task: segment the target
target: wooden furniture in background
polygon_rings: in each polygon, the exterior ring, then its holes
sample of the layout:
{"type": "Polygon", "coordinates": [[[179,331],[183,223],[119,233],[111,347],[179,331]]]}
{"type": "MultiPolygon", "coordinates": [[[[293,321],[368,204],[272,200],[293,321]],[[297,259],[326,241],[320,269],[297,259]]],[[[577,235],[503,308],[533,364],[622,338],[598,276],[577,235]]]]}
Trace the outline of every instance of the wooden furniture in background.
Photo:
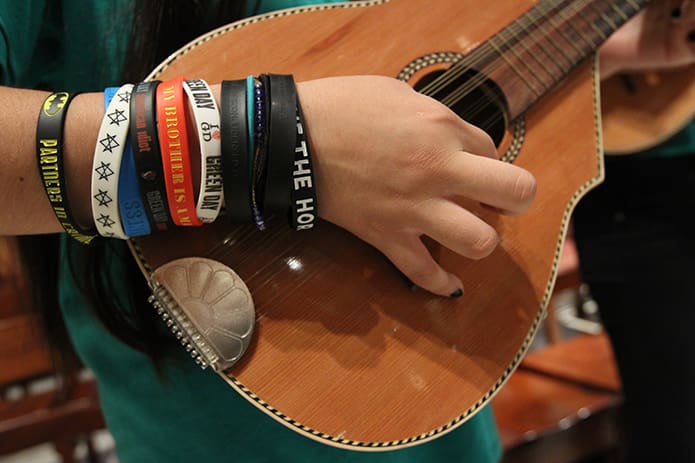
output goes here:
{"type": "MultiPolygon", "coordinates": [[[[8,272],[7,252],[3,252],[0,258],[3,267],[0,272],[0,455],[10,454],[39,444],[53,443],[64,463],[75,462],[74,453],[77,441],[85,439],[91,462],[98,461],[88,437],[93,431],[106,428],[99,406],[95,380],[82,379],[78,372],[66,378],[58,379],[50,352],[40,333],[35,316],[27,311],[25,306],[29,300],[18,271],[8,272]],[[48,387],[43,392],[32,392],[39,380],[48,387]]],[[[0,237],[0,249],[7,250],[8,239],[0,237]]]]}
{"type": "Polygon", "coordinates": [[[631,154],[651,148],[665,141],[687,125],[695,115],[695,78],[695,64],[678,68],[619,74],[601,82],[601,97],[604,146],[607,154],[631,154]]]}
{"type": "MultiPolygon", "coordinates": [[[[588,460],[616,463],[621,461],[621,416],[622,398],[619,378],[610,344],[605,333],[597,335],[578,335],[563,339],[552,311],[554,305],[550,304],[544,330],[548,344],[528,354],[517,370],[493,400],[493,408],[505,453],[503,463],[561,463],[580,462],[588,460]]],[[[581,283],[573,241],[567,240],[561,261],[555,292],[579,287],[581,283]]]]}
{"type": "Polygon", "coordinates": [[[606,462],[619,462],[621,434],[620,425],[621,395],[594,390],[532,372],[520,369],[510,379],[507,385],[502,389],[493,402],[499,433],[505,453],[503,463],[569,463],[602,456],[606,462]]]}

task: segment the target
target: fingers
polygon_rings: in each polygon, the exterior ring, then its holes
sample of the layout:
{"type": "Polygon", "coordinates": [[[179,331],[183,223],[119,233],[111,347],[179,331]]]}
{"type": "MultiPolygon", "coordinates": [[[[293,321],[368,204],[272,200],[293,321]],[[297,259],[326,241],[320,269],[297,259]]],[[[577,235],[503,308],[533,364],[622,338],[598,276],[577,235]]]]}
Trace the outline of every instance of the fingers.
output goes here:
{"type": "Polygon", "coordinates": [[[491,137],[483,130],[461,119],[459,120],[463,123],[462,138],[463,146],[465,146],[467,151],[474,153],[478,155],[493,159],[499,159],[497,148],[491,137]]]}
{"type": "MultiPolygon", "coordinates": [[[[473,259],[481,259],[492,253],[499,243],[499,236],[491,226],[467,210],[448,200],[438,200],[424,206],[420,215],[414,218],[422,232],[442,245],[460,255],[473,259]]],[[[436,262],[416,232],[405,232],[400,236],[384,242],[375,244],[398,269],[414,284],[435,294],[452,297],[461,296],[464,286],[456,275],[449,273],[436,262]]]]}
{"type": "Polygon", "coordinates": [[[523,212],[529,207],[535,196],[537,186],[535,179],[531,173],[517,166],[485,157],[463,152],[453,156],[442,171],[442,184],[450,188],[449,194],[464,196],[499,210],[514,214],[523,212]]]}
{"type": "Polygon", "coordinates": [[[458,277],[445,271],[434,259],[419,237],[413,236],[402,240],[390,240],[379,247],[386,256],[412,283],[423,289],[442,296],[453,297],[460,297],[463,293],[463,285],[458,277]]]}
{"type": "Polygon", "coordinates": [[[418,218],[420,222],[424,233],[451,250],[463,256],[473,259],[481,259],[491,254],[499,243],[499,237],[495,229],[469,211],[448,200],[433,201],[421,210],[418,218]]]}

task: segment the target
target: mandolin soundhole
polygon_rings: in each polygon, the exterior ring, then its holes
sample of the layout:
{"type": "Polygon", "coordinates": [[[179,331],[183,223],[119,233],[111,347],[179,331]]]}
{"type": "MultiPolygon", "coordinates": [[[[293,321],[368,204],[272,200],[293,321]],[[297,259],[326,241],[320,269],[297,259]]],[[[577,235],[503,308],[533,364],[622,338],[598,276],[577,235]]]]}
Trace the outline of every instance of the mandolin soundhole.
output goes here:
{"type": "Polygon", "coordinates": [[[501,144],[507,129],[507,113],[505,99],[501,90],[494,82],[475,70],[471,69],[459,75],[452,76],[452,73],[445,70],[436,70],[425,74],[414,83],[414,88],[444,103],[466,121],[483,129],[491,136],[497,146],[501,144]]]}
{"type": "Polygon", "coordinates": [[[465,120],[485,130],[492,138],[498,147],[501,146],[509,125],[509,120],[506,100],[502,91],[496,83],[475,69],[469,58],[459,52],[439,52],[422,56],[414,60],[402,69],[396,78],[410,83],[415,89],[440,101],[452,109],[465,120]]]}

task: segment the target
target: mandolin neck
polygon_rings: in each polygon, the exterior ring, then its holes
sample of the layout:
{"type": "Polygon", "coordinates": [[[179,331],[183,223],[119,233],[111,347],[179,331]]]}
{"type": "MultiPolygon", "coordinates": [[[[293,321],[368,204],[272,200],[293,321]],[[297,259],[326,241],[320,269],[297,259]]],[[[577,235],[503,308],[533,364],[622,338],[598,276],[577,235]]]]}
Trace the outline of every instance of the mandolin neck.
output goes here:
{"type": "Polygon", "coordinates": [[[603,42],[617,29],[648,4],[650,0],[541,0],[525,14],[489,39],[469,56],[462,65],[476,63],[475,68],[499,82],[507,82],[507,87],[504,92],[507,97],[509,114],[512,119],[521,114],[558,84],[579,64],[596,51],[603,42]]]}

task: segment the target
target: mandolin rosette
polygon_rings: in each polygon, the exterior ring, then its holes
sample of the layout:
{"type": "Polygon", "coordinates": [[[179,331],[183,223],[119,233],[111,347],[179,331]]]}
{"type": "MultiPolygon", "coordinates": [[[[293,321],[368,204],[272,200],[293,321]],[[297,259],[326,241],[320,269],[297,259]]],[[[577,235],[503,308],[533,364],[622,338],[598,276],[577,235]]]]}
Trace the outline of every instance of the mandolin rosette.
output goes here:
{"type": "Polygon", "coordinates": [[[160,267],[153,272],[149,282],[153,294],[148,299],[173,333],[198,364],[203,368],[211,367],[218,372],[228,369],[238,361],[247,349],[253,333],[255,322],[255,310],[253,300],[247,287],[243,281],[233,270],[221,263],[210,259],[193,257],[174,260],[160,267]]]}

